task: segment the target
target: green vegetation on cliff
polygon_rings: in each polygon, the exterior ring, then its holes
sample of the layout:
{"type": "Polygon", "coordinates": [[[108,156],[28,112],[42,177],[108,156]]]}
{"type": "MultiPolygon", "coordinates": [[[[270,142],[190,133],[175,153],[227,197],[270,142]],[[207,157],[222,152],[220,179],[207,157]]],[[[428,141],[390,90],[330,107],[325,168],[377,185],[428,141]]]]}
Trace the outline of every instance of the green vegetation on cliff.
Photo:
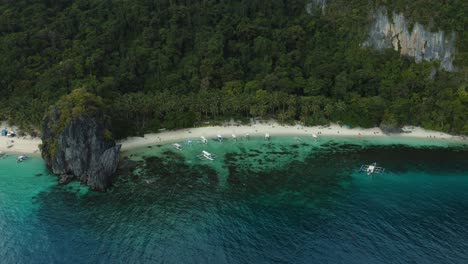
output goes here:
{"type": "MultiPolygon", "coordinates": [[[[42,155],[45,157],[54,157],[59,137],[70,124],[74,120],[80,119],[95,118],[104,122],[106,117],[103,112],[105,108],[104,104],[101,98],[87,91],[83,88],[73,90],[70,94],[62,96],[55,105],[51,106],[44,118],[43,126],[43,130],[46,134],[46,142],[42,146],[47,146],[47,149],[42,147],[42,155]]],[[[112,133],[107,129],[103,129],[102,134],[103,138],[108,139],[112,139],[112,133]]]]}
{"type": "MultiPolygon", "coordinates": [[[[323,124],[330,121],[357,126],[373,126],[382,123],[395,125],[410,124],[456,133],[468,133],[468,103],[466,87],[467,63],[466,5],[465,1],[415,1],[405,5],[405,1],[329,0],[325,16],[319,12],[307,13],[305,7],[309,1],[292,0],[196,1],[114,1],[79,0],[75,1],[18,1],[0,4],[0,77],[1,103],[0,119],[7,119],[26,128],[39,125],[46,109],[77,87],[83,87],[101,97],[104,105],[108,108],[117,137],[165,128],[187,127],[204,120],[243,119],[254,116],[273,117],[281,121],[301,120],[307,124],[323,124]],[[370,10],[381,4],[432,27],[457,32],[457,73],[433,72],[437,62],[416,64],[392,50],[379,52],[361,48],[371,22],[370,10]]],[[[76,114],[84,110],[77,107],[76,114]]]]}
{"type": "Polygon", "coordinates": [[[91,93],[88,92],[83,88],[73,90],[70,94],[62,96],[58,101],[55,106],[51,107],[52,110],[57,112],[56,113],[59,118],[58,122],[54,123],[54,131],[60,132],[74,119],[86,118],[95,116],[99,113],[104,110],[104,104],[101,98],[91,93]]]}

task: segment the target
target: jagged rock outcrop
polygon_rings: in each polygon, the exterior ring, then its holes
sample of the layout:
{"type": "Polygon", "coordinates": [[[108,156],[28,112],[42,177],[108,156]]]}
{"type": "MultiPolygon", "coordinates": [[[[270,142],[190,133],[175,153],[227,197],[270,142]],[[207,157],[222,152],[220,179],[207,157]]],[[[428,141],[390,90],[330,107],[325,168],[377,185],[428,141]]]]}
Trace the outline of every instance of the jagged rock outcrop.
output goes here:
{"type": "Polygon", "coordinates": [[[109,125],[101,109],[87,105],[86,100],[74,100],[76,101],[85,102],[84,112],[75,113],[74,110],[79,109],[75,102],[69,103],[75,99],[68,98],[67,103],[52,107],[45,117],[42,128],[42,140],[43,144],[41,148],[42,155],[47,165],[53,173],[60,176],[59,183],[65,184],[74,179],[80,180],[88,185],[92,190],[103,191],[110,186],[112,182],[112,178],[117,168],[119,160],[120,145],[116,145],[115,140],[113,140],[108,129],[109,125]],[[64,105],[72,105],[72,112],[63,109],[64,105]],[[68,114],[72,116],[62,116],[68,114]]]}
{"type": "Polygon", "coordinates": [[[387,9],[384,7],[379,7],[374,14],[375,21],[370,30],[368,39],[362,46],[371,47],[377,49],[381,49],[392,48],[404,55],[414,57],[416,62],[427,61],[440,60],[441,64],[440,66],[447,71],[454,71],[453,60],[455,47],[455,33],[446,34],[442,31],[434,32],[429,32],[425,27],[418,23],[414,24],[411,30],[408,30],[409,25],[404,16],[394,12],[391,21],[387,15],[387,9]]]}

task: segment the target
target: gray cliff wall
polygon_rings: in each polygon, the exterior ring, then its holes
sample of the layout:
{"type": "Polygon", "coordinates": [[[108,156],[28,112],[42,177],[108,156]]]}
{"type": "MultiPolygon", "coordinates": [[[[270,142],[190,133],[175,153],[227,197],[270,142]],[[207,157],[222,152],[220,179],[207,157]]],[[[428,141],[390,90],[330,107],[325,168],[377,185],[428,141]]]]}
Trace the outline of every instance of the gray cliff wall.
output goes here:
{"type": "Polygon", "coordinates": [[[411,31],[408,30],[408,23],[402,14],[392,13],[392,20],[388,19],[386,7],[379,7],[374,14],[374,22],[369,33],[369,38],[363,45],[367,47],[371,47],[377,49],[381,49],[392,48],[404,55],[414,57],[416,62],[427,61],[440,60],[442,68],[448,71],[454,71],[453,61],[455,50],[455,33],[446,34],[442,31],[434,32],[429,32],[420,23],[415,23],[411,31]]]}
{"type": "Polygon", "coordinates": [[[306,10],[309,15],[313,15],[317,10],[320,10],[321,15],[324,15],[327,3],[327,0],[313,0],[306,4],[306,10]]]}
{"type": "Polygon", "coordinates": [[[43,157],[53,173],[65,178],[70,179],[75,178],[87,184],[91,189],[99,191],[104,191],[111,183],[119,161],[120,145],[116,145],[114,140],[105,138],[103,132],[106,128],[101,119],[97,117],[72,120],[58,137],[56,144],[53,147],[51,143],[52,134],[50,130],[50,122],[57,122],[57,118],[56,111],[51,111],[45,120],[43,125],[42,146],[43,157]],[[48,151],[50,152],[52,148],[55,148],[53,156],[43,155],[48,151]]]}

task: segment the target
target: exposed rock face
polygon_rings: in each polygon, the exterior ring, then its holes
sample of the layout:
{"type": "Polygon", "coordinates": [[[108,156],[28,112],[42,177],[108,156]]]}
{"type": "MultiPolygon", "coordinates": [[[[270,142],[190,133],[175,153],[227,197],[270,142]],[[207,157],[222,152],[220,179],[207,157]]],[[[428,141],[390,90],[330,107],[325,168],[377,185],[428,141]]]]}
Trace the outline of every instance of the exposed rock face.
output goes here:
{"type": "Polygon", "coordinates": [[[311,3],[306,4],[306,10],[309,15],[313,15],[316,10],[320,10],[322,15],[324,15],[327,2],[327,0],[313,0],[309,2],[311,3]]]}
{"type": "Polygon", "coordinates": [[[420,23],[415,23],[411,31],[408,30],[408,24],[403,14],[393,13],[391,22],[388,18],[386,8],[380,6],[374,14],[375,21],[369,33],[369,39],[362,45],[379,49],[393,48],[401,54],[414,57],[416,62],[438,60],[441,62],[441,67],[447,71],[454,71],[453,61],[455,38],[455,33],[446,34],[442,31],[436,32],[429,32],[420,23]]]}
{"type": "Polygon", "coordinates": [[[121,145],[116,145],[113,139],[106,138],[104,131],[108,131],[107,126],[102,113],[97,113],[91,117],[87,117],[74,119],[69,123],[59,135],[55,135],[51,128],[60,118],[56,107],[48,113],[43,124],[42,143],[42,155],[48,166],[55,174],[60,175],[60,183],[66,184],[73,178],[77,179],[87,184],[92,190],[103,191],[112,183],[112,177],[115,172],[118,165],[120,149],[121,145]]]}

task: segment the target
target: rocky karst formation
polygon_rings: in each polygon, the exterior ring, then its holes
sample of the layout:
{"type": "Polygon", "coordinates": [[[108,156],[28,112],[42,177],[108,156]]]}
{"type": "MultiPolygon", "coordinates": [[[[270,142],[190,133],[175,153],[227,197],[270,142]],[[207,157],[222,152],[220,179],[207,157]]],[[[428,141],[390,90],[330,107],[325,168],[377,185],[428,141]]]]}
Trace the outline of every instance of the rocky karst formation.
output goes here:
{"type": "MultiPolygon", "coordinates": [[[[402,55],[413,57],[416,62],[440,60],[440,67],[447,71],[456,71],[453,64],[455,52],[455,32],[448,33],[443,31],[432,32],[422,25],[418,23],[410,24],[403,14],[395,12],[388,14],[387,7],[381,6],[371,11],[370,10],[373,21],[368,32],[368,37],[362,46],[373,48],[378,50],[391,48],[397,51],[402,55]]],[[[305,7],[308,14],[312,16],[317,14],[326,15],[326,11],[327,5],[333,0],[310,0],[305,7]]]]}
{"type": "Polygon", "coordinates": [[[410,56],[415,58],[416,62],[427,61],[440,60],[441,67],[447,71],[455,71],[453,64],[455,44],[455,33],[451,33],[447,34],[443,31],[433,32],[428,31],[425,27],[418,23],[415,23],[410,30],[409,25],[403,14],[393,12],[392,16],[390,20],[387,14],[387,9],[384,7],[379,7],[373,14],[374,18],[374,22],[369,32],[369,36],[368,41],[364,42],[364,46],[380,49],[392,48],[404,55],[410,56]]]}
{"type": "Polygon", "coordinates": [[[109,128],[109,124],[103,110],[101,99],[87,92],[83,89],[76,89],[71,94],[64,97],[54,106],[49,111],[46,115],[42,127],[42,140],[43,144],[41,147],[42,156],[53,173],[60,176],[59,183],[65,184],[74,179],[79,180],[88,185],[92,190],[103,191],[110,186],[114,174],[117,168],[119,160],[120,145],[116,145],[109,128]]]}

